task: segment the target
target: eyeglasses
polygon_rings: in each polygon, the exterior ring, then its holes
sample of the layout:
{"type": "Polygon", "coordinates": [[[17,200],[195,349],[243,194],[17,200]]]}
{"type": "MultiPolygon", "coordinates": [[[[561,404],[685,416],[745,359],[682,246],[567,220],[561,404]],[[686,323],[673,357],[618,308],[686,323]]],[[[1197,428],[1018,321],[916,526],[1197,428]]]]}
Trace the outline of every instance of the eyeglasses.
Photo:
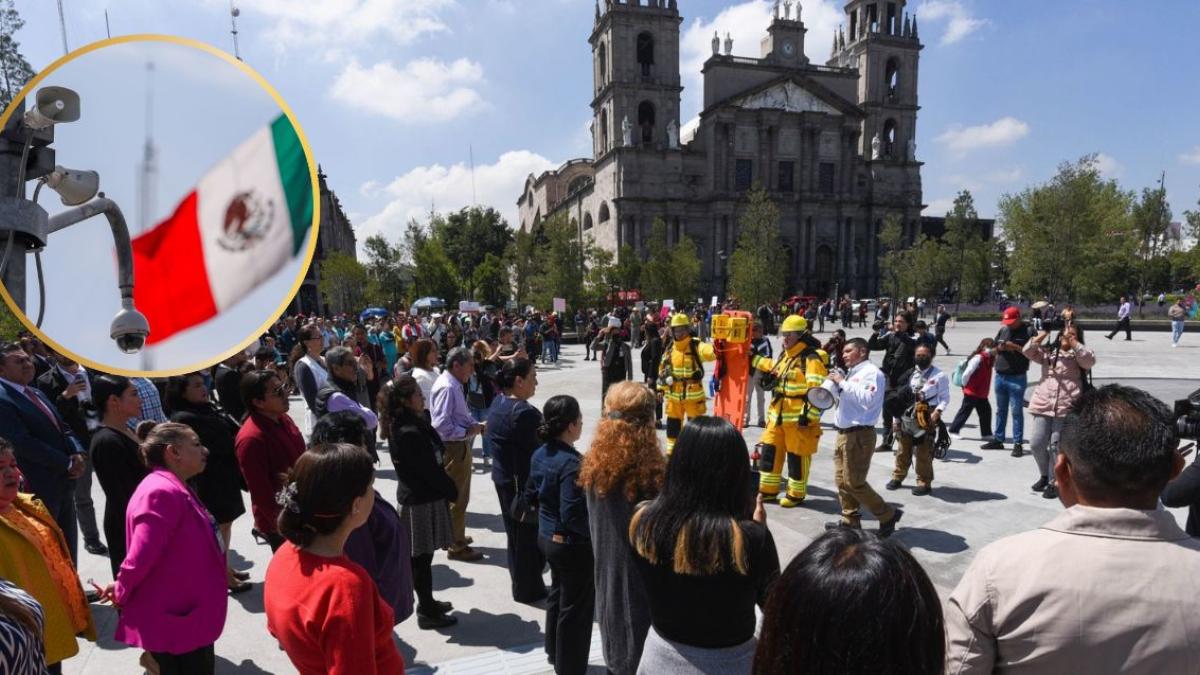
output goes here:
{"type": "Polygon", "coordinates": [[[291,386],[285,383],[276,387],[271,390],[276,396],[283,398],[287,396],[291,391],[291,386]]]}

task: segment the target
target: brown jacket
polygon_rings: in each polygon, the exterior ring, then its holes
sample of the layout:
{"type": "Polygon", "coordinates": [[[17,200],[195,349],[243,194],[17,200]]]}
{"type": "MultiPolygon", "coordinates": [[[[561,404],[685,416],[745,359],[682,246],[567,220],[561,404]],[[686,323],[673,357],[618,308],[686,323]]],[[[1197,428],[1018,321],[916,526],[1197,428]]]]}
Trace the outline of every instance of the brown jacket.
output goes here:
{"type": "Polygon", "coordinates": [[[1200,540],[1189,537],[1162,506],[1153,511],[1091,507],[1076,505],[1036,530],[1005,538],[982,548],[950,597],[946,607],[947,647],[947,675],[959,675],[997,672],[1060,675],[1070,673],[1107,673],[1167,675],[1200,673],[1200,540]]]}

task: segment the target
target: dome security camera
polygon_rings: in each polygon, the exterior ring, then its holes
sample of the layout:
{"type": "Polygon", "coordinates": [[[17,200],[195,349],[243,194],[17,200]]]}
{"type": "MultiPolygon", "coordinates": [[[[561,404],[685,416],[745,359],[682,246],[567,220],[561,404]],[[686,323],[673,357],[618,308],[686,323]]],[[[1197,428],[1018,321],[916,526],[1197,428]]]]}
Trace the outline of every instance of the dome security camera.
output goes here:
{"type": "Polygon", "coordinates": [[[150,330],[146,316],[134,308],[131,297],[122,300],[123,307],[114,318],[111,324],[110,335],[115,342],[119,350],[127,354],[134,354],[139,352],[144,346],[150,330]]]}

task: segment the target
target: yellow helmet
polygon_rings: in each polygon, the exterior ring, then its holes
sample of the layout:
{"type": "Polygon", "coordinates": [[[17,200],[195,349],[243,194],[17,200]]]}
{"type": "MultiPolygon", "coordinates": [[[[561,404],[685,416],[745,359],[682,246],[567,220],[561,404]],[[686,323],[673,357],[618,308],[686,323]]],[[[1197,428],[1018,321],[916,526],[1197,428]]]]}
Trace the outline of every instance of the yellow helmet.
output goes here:
{"type": "Polygon", "coordinates": [[[808,326],[806,319],[799,315],[794,314],[787,317],[783,322],[780,331],[782,333],[796,332],[801,333],[806,331],[808,326]]]}
{"type": "Polygon", "coordinates": [[[672,315],[670,322],[670,326],[672,329],[678,327],[686,327],[690,328],[691,322],[685,313],[677,313],[672,315]]]}

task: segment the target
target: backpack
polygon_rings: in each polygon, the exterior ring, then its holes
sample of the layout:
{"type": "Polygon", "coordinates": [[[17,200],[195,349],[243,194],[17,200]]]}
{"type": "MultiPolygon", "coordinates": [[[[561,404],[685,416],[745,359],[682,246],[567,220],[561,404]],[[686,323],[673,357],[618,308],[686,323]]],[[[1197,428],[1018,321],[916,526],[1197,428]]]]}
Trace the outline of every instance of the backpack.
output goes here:
{"type": "Polygon", "coordinates": [[[964,374],[970,359],[968,358],[964,358],[958,362],[951,376],[951,381],[953,385],[961,388],[965,387],[964,374]]]}

